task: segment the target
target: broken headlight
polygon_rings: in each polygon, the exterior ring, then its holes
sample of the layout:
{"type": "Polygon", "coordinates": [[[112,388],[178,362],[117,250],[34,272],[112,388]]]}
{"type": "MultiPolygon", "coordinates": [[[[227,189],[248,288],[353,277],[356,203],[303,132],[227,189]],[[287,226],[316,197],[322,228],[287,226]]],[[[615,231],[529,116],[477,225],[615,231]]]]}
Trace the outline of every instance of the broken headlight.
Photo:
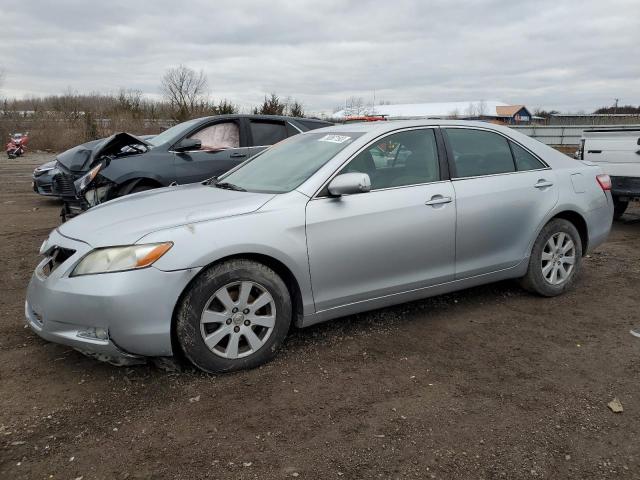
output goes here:
{"type": "Polygon", "coordinates": [[[86,174],[74,182],[74,186],[77,194],[80,194],[88,187],[98,174],[102,167],[102,163],[93,168],[86,174]]]}
{"type": "Polygon", "coordinates": [[[147,267],[151,265],[161,257],[173,246],[173,242],[160,243],[102,248],[93,250],[82,259],[76,266],[70,276],[76,276],[103,273],[116,272],[138,269],[147,267]]]}

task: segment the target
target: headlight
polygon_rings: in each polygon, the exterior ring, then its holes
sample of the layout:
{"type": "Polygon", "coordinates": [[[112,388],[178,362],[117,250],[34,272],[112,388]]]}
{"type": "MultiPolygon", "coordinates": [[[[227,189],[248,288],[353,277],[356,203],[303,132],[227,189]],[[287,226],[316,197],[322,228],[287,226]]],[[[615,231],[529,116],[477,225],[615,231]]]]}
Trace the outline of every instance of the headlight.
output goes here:
{"type": "Polygon", "coordinates": [[[43,168],[39,167],[34,170],[34,176],[39,176],[54,169],[56,167],[47,167],[43,168]]]}
{"type": "Polygon", "coordinates": [[[75,276],[102,273],[116,272],[144,268],[151,265],[160,258],[173,246],[172,242],[102,248],[94,250],[84,257],[77,265],[72,272],[70,276],[75,276]]]}
{"type": "Polygon", "coordinates": [[[93,168],[86,174],[74,182],[75,189],[78,194],[83,192],[89,185],[94,179],[97,175],[102,167],[102,163],[93,168]]]}

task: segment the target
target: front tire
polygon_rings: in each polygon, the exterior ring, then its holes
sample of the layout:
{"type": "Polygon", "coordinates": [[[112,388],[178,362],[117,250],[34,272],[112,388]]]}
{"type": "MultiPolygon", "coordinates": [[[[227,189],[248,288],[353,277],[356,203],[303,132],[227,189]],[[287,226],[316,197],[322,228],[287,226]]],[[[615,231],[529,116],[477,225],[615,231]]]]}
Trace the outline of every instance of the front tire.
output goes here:
{"type": "Polygon", "coordinates": [[[521,280],[522,286],[529,291],[543,296],[550,297],[559,295],[570,289],[577,279],[582,263],[582,243],[579,233],[572,223],[563,219],[554,219],[543,228],[533,246],[531,254],[527,273],[521,280]]]}
{"type": "Polygon", "coordinates": [[[245,259],[229,260],[209,268],[194,281],[182,300],[176,314],[176,337],[184,354],[197,368],[210,373],[221,373],[258,367],[273,358],[286,337],[291,322],[292,308],[289,292],[283,280],[270,268],[260,263],[245,259]]]}

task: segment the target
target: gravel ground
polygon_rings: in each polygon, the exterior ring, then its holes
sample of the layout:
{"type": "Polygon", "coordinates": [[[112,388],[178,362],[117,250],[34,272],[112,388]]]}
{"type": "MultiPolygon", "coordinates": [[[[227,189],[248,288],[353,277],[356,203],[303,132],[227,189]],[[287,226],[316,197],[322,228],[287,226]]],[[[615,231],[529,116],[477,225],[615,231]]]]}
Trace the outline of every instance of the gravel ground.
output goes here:
{"type": "Polygon", "coordinates": [[[0,479],[42,479],[345,478],[640,478],[640,339],[630,336],[629,329],[640,324],[640,221],[640,209],[631,210],[623,222],[616,222],[609,242],[586,258],[582,276],[575,289],[561,298],[543,299],[527,294],[511,281],[346,318],[291,333],[280,356],[264,368],[218,377],[191,372],[167,373],[151,366],[119,368],[94,361],[66,347],[44,342],[24,326],[23,301],[40,243],[57,223],[59,204],[30,192],[30,171],[49,156],[34,154],[20,160],[0,160],[1,251],[0,283],[0,479]],[[615,414],[606,406],[616,396],[625,410],[615,414]]]}

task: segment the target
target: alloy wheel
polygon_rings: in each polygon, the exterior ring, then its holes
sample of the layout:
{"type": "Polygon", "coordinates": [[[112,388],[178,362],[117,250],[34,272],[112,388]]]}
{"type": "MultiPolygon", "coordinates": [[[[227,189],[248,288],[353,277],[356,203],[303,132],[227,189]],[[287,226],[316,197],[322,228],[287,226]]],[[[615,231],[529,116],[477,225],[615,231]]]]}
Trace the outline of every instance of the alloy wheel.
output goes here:
{"type": "Polygon", "coordinates": [[[549,283],[553,285],[559,285],[565,282],[570,276],[574,268],[576,257],[575,245],[571,237],[567,234],[563,232],[559,232],[552,235],[548,240],[542,252],[541,259],[541,266],[544,279],[549,283]]]}
{"type": "Polygon", "coordinates": [[[233,359],[245,357],[255,353],[263,346],[273,331],[276,318],[276,308],[274,298],[265,287],[253,281],[240,281],[226,284],[215,292],[207,302],[201,316],[200,326],[202,338],[207,346],[214,354],[227,359],[233,359]]]}

